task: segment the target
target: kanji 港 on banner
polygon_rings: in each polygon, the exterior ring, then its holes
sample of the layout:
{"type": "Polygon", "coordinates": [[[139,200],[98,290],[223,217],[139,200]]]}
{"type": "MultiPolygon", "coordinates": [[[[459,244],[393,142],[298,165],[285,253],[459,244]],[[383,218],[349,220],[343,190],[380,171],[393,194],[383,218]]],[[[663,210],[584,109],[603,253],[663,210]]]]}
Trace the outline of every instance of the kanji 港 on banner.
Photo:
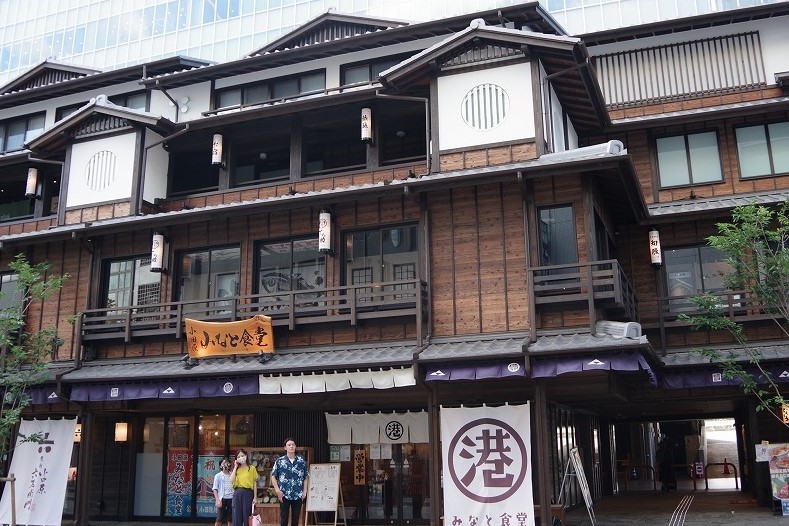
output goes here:
{"type": "Polygon", "coordinates": [[[528,404],[497,407],[441,408],[441,434],[443,465],[444,526],[534,526],[531,464],[530,459],[530,413],[528,404]]]}

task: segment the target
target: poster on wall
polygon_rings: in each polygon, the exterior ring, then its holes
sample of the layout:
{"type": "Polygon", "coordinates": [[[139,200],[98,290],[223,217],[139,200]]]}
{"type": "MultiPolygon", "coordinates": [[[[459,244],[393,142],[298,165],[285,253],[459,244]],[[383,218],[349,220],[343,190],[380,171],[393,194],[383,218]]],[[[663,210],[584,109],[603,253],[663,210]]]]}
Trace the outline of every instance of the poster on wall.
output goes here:
{"type": "Polygon", "coordinates": [[[166,517],[190,517],[192,510],[192,488],[193,456],[190,448],[169,448],[167,456],[167,486],[166,517]]]}
{"type": "Polygon", "coordinates": [[[219,470],[223,456],[217,454],[213,451],[209,451],[197,456],[197,490],[196,495],[197,517],[215,517],[217,512],[216,504],[212,489],[214,477],[219,470]]]}
{"type": "Polygon", "coordinates": [[[496,407],[460,408],[441,408],[441,432],[443,475],[444,526],[451,526],[461,524],[485,524],[488,518],[495,517],[520,526],[534,526],[531,459],[530,417],[529,404],[496,407]]]}

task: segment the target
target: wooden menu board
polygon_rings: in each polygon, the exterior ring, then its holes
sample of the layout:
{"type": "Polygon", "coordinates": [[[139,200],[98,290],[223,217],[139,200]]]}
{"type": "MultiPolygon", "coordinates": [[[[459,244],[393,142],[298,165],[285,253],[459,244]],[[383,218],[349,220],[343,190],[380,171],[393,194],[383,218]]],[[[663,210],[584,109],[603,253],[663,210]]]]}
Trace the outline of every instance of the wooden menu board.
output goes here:
{"type": "MultiPolygon", "coordinates": [[[[333,512],[333,522],[323,524],[338,524],[338,510],[342,510],[341,522],[347,526],[341,484],[341,463],[327,463],[325,464],[314,464],[310,466],[309,484],[306,507],[308,514],[312,511],[313,524],[318,525],[316,512],[333,512]]],[[[309,524],[309,518],[306,523],[309,524]]]]}

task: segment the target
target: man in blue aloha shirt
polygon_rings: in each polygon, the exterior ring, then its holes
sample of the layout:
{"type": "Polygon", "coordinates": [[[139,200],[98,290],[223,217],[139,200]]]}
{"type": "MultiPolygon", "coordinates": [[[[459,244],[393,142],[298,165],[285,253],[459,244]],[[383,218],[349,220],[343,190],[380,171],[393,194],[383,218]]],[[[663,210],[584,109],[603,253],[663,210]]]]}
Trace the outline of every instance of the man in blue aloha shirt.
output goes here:
{"type": "Polygon", "coordinates": [[[291,526],[299,526],[299,519],[302,503],[307,494],[309,473],[307,463],[302,457],[296,455],[296,443],[294,439],[287,438],[284,447],[286,454],[276,460],[271,473],[271,482],[280,501],[280,526],[288,526],[289,510],[291,521],[291,526]]]}

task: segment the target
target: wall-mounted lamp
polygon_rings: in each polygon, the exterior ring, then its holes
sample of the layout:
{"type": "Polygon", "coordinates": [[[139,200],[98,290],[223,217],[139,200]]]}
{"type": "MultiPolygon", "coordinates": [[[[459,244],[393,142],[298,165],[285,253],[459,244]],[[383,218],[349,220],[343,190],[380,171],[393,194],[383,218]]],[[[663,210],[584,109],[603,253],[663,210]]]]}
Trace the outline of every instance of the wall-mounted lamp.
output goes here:
{"type": "Polygon", "coordinates": [[[212,154],[211,161],[213,165],[223,165],[223,136],[220,134],[214,134],[212,141],[212,154]]]}
{"type": "Polygon", "coordinates": [[[151,254],[151,263],[150,268],[151,272],[155,272],[166,273],[167,269],[168,253],[168,245],[166,237],[161,232],[154,232],[152,237],[151,254]]]}
{"type": "Polygon", "coordinates": [[[33,167],[28,169],[27,176],[25,191],[25,198],[40,198],[40,195],[38,193],[38,169],[33,167]]]}
{"type": "Polygon", "coordinates": [[[128,422],[115,422],[115,431],[114,435],[115,439],[115,442],[127,442],[128,438],[128,422]]]}
{"type": "Polygon", "coordinates": [[[323,209],[319,214],[318,239],[318,248],[319,252],[331,255],[333,253],[332,248],[332,224],[330,211],[323,209]]]}
{"type": "Polygon", "coordinates": [[[649,232],[648,237],[651,263],[653,267],[658,268],[662,266],[662,251],[660,241],[659,231],[654,227],[652,227],[649,232]]]}
{"type": "Polygon", "coordinates": [[[362,108],[361,113],[361,140],[367,143],[372,144],[372,113],[371,108],[362,108]]]}
{"type": "Polygon", "coordinates": [[[81,442],[82,430],[82,424],[77,423],[75,428],[73,440],[76,444],[81,442]]]}

